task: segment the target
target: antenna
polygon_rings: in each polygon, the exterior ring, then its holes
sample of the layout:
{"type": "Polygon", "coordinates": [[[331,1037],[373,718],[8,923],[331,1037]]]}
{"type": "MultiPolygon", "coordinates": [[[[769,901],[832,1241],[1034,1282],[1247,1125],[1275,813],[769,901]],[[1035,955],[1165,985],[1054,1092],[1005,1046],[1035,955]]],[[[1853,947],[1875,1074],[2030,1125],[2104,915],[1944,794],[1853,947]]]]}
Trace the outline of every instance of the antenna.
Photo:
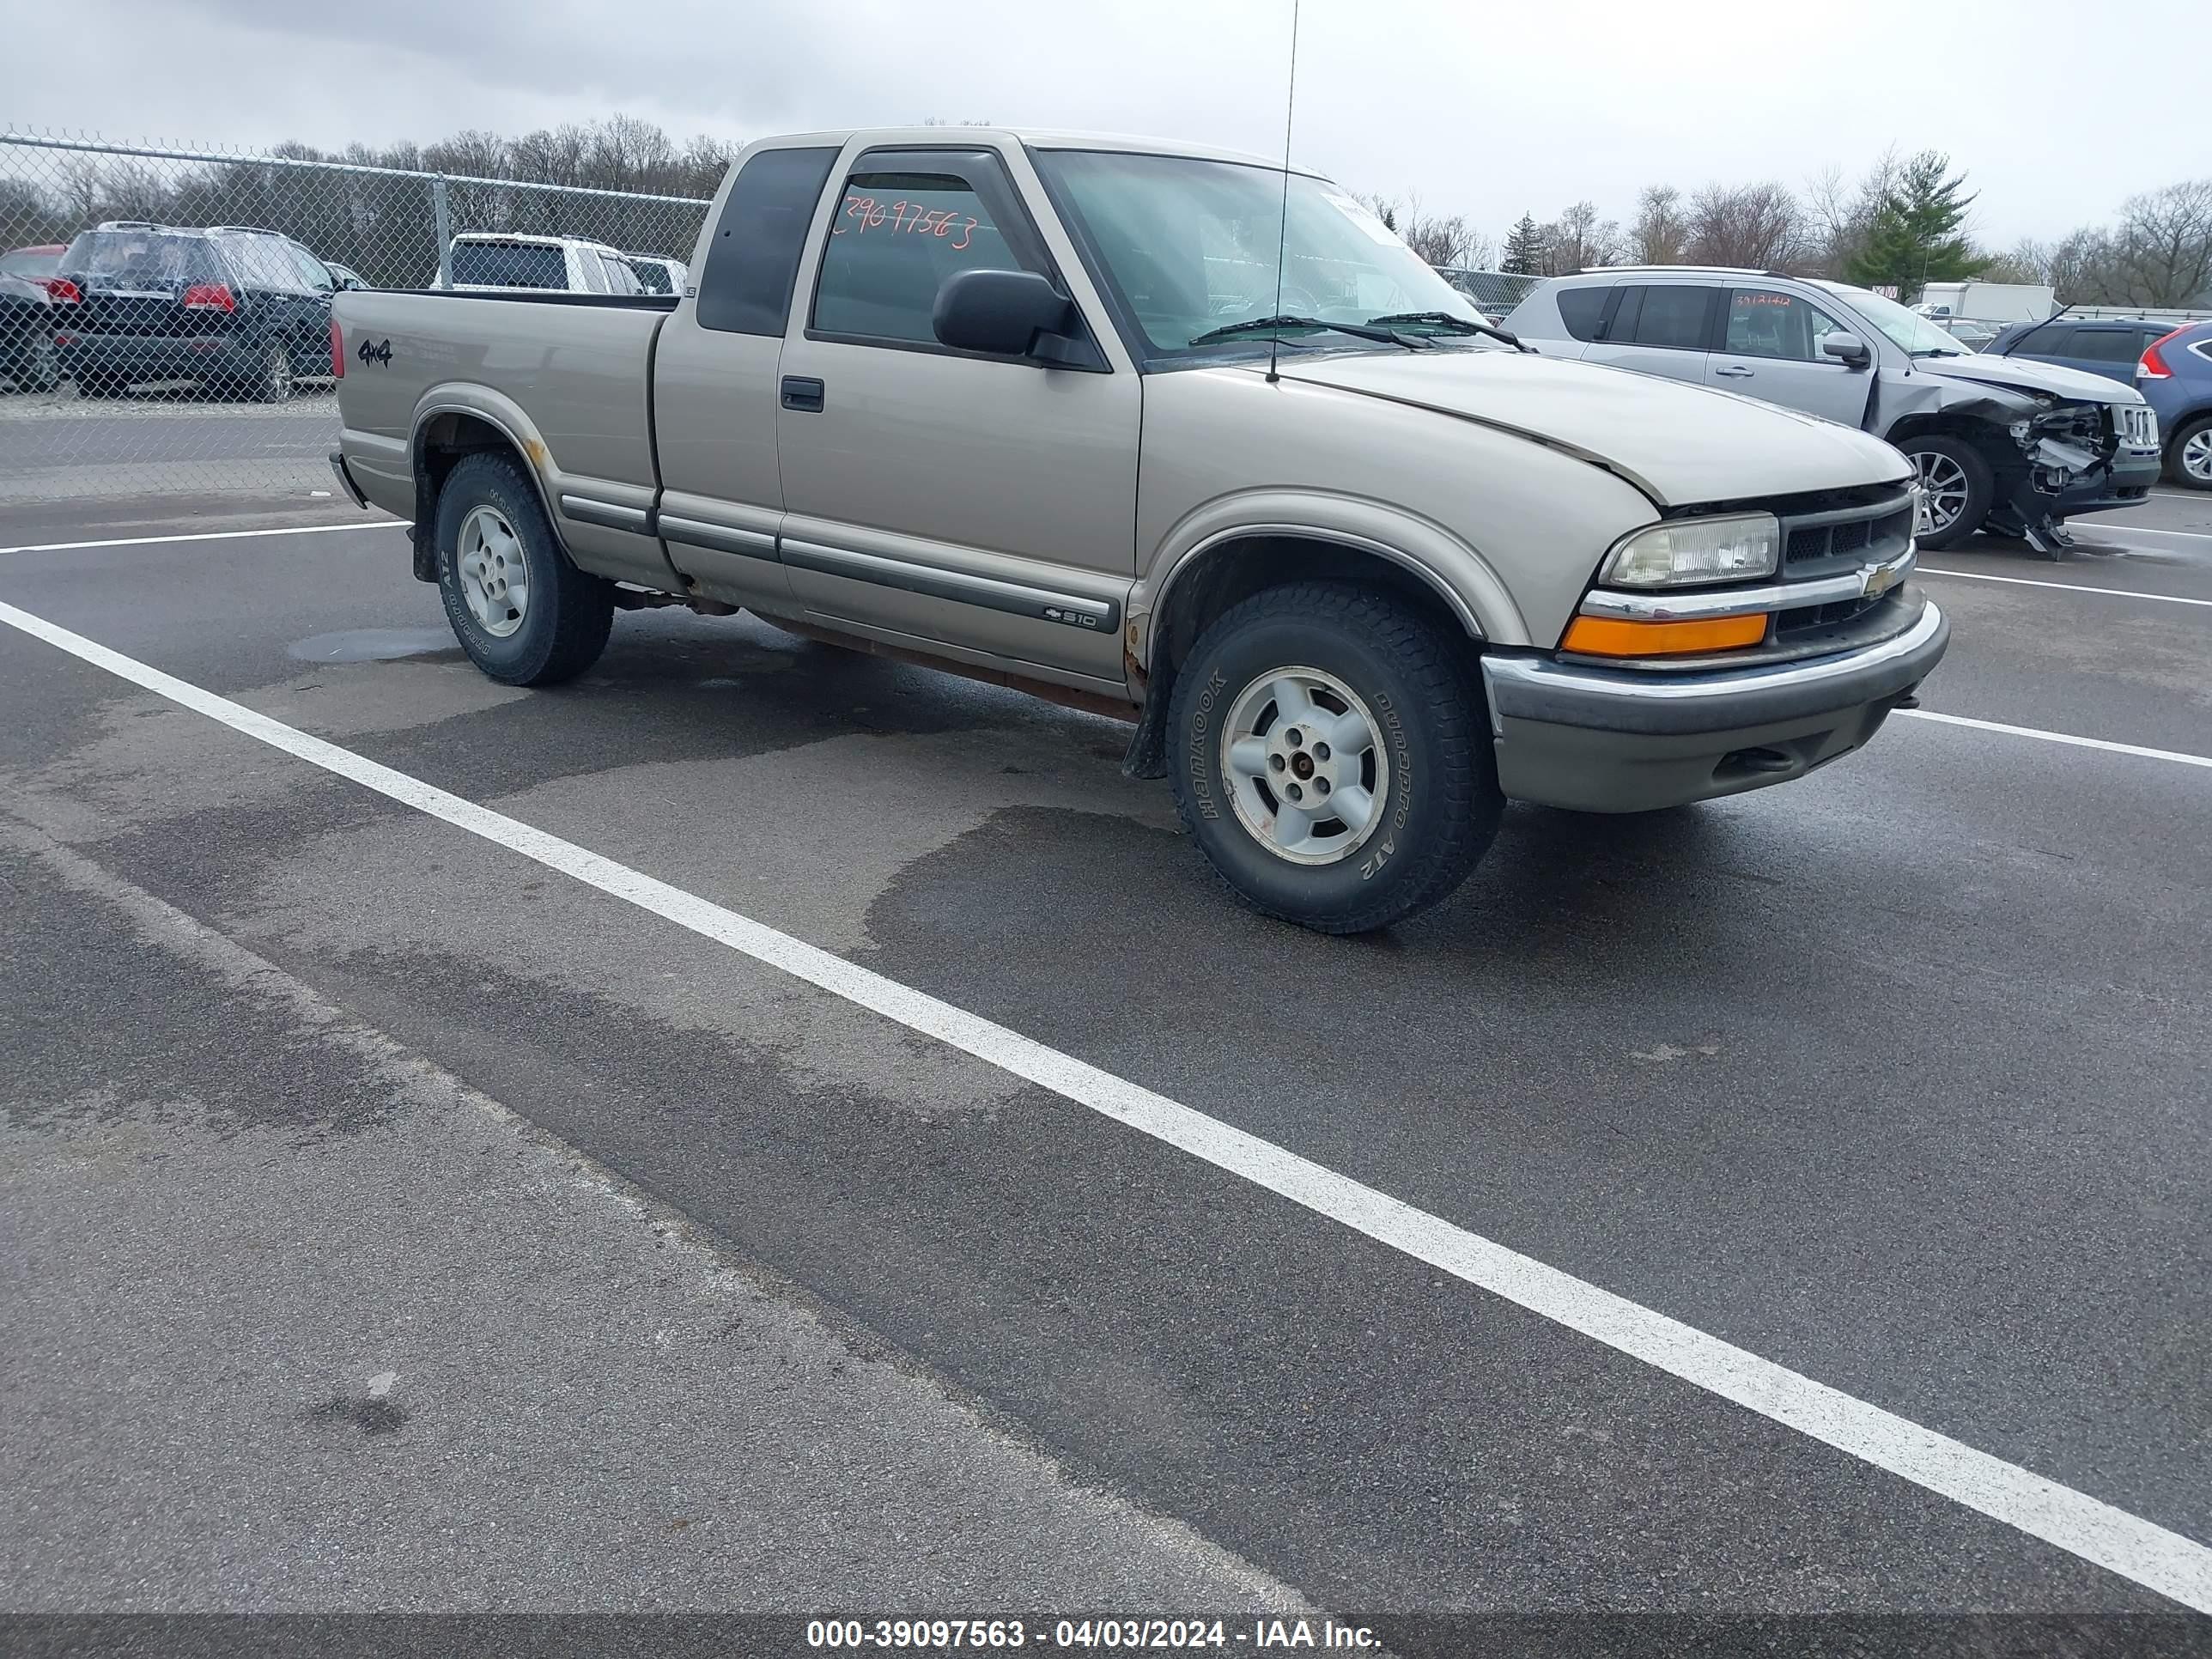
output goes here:
{"type": "MultiPolygon", "coordinates": [[[[1279,319],[1281,314],[1287,231],[1287,199],[1289,188],[1292,119],[1295,103],[1295,81],[1300,0],[1292,0],[1292,23],[1288,87],[1287,90],[1282,182],[1281,213],[1279,223],[1278,271],[1273,315],[1279,319]]],[[[1266,379],[1270,385],[1278,381],[1277,360],[1279,345],[1279,328],[1270,333],[1270,356],[1266,379]]]]}

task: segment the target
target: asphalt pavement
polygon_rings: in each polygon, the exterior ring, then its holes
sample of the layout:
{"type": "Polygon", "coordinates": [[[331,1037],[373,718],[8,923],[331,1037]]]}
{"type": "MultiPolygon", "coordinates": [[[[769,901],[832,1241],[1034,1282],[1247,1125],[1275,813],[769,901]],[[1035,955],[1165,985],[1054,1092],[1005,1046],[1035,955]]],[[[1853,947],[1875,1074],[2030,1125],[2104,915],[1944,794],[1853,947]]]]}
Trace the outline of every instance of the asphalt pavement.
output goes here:
{"type": "MultiPolygon", "coordinates": [[[[1492,854],[1453,902],[1380,939],[1332,941],[1252,918],[1213,884],[1158,787],[1119,775],[1126,726],[732,619],[626,614],[597,668],[557,691],[500,689],[466,665],[392,526],[234,536],[185,518],[162,540],[0,553],[0,601],[386,767],[999,1027],[1494,1244],[2173,1535],[2181,1579],[2033,1535],[1972,1504],[1592,1335],[1138,1127],[637,903],[242,732],[20,630],[0,626],[1,1183],[5,1185],[0,1562],[9,1609],[668,1608],[951,1613],[1303,1610],[1374,1622],[1401,1652],[1465,1651],[1468,1632],[1413,1615],[1896,1618],[2065,1616],[2075,1651],[2206,1651],[2171,1587],[2212,1560],[2212,499],[2166,492],[2057,562],[1988,541],[1925,562],[1956,636],[1923,706],[1850,760],[1788,787],[1638,819],[1510,809],[1492,854]]],[[[0,544],[111,539],[118,521],[18,515],[0,544]]]]}

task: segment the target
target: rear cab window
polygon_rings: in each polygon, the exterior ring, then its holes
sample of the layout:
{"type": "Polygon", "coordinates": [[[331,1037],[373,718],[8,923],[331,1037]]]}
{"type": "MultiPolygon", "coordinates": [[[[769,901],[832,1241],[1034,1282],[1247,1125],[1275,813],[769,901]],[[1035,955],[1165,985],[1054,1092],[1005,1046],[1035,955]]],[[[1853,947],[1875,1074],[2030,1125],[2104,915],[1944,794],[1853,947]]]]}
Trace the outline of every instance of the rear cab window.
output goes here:
{"type": "Polygon", "coordinates": [[[451,247],[450,263],[453,282],[458,284],[563,290],[568,287],[566,264],[561,246],[508,241],[464,240],[457,239],[451,247]]]}
{"type": "Polygon", "coordinates": [[[787,330],[794,284],[811,220],[839,152],[830,147],[793,147],[758,150],[744,164],[728,191],[699,281],[695,317],[699,327],[710,331],[781,337],[787,330]]]}

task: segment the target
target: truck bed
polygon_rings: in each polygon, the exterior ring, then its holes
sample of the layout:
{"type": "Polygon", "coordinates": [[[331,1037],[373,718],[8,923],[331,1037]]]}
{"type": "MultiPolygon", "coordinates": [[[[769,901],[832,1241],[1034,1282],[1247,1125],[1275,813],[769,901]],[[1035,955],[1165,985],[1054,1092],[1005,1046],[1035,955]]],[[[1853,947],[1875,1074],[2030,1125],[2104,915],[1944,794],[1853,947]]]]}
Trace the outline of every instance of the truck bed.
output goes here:
{"type": "MultiPolygon", "coordinates": [[[[437,420],[487,422],[535,466],[554,512],[589,515],[584,526],[563,525],[571,539],[617,545],[649,542],[603,526],[635,519],[641,530],[656,485],[649,406],[650,366],[657,332],[679,301],[671,295],[601,295],[527,290],[363,290],[341,293],[332,305],[346,368],[339,386],[343,447],[356,482],[374,505],[413,518],[417,506],[411,444],[418,428],[437,420]]],[[[647,573],[666,574],[656,550],[646,563],[647,573]]]]}

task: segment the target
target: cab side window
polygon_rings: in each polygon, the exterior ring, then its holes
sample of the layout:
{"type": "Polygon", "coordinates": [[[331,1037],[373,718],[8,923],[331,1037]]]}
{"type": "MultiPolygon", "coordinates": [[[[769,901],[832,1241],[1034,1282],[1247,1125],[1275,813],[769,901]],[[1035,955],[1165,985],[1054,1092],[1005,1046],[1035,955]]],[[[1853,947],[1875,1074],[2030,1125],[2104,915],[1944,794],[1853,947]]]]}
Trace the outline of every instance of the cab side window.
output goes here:
{"type": "Polygon", "coordinates": [[[1820,342],[1828,333],[1840,331],[1842,325],[1801,296],[1776,290],[1741,288],[1732,290],[1726,322],[1724,350],[1734,355],[1802,362],[1821,362],[1820,342]]]}
{"type": "Polygon", "coordinates": [[[933,315],[939,289],[951,274],[968,269],[1020,267],[988,206],[966,179],[947,174],[860,171],[850,175],[837,206],[823,259],[814,303],[812,327],[825,334],[934,345],[933,315]]]}

